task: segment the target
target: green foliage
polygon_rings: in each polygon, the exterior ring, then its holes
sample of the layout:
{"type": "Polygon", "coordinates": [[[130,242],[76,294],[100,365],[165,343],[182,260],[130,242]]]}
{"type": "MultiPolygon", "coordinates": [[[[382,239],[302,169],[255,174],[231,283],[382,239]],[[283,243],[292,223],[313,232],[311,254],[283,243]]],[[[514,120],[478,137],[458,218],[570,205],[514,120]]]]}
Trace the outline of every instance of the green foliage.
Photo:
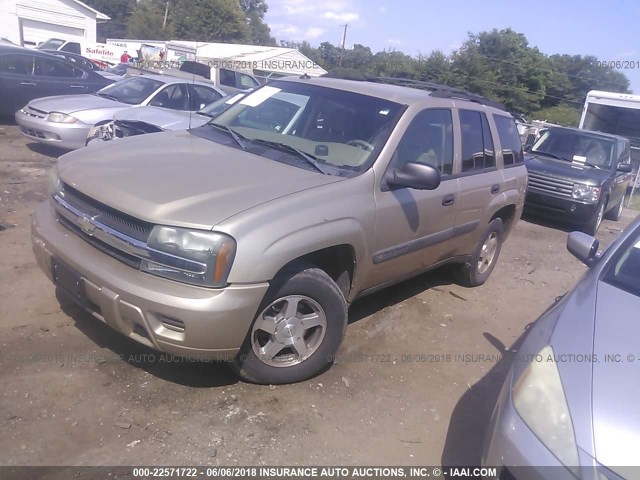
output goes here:
{"type": "Polygon", "coordinates": [[[249,30],[249,42],[256,45],[272,46],[276,46],[276,40],[270,34],[270,28],[264,21],[265,14],[268,10],[268,6],[264,0],[240,0],[240,7],[245,12],[246,20],[249,30]]]}
{"type": "Polygon", "coordinates": [[[128,20],[136,5],[136,0],[83,0],[83,3],[109,16],[111,20],[97,25],[97,38],[98,42],[103,42],[108,38],[126,38],[128,20]]]}
{"type": "Polygon", "coordinates": [[[172,25],[169,21],[163,30],[163,26],[166,3],[161,0],[140,0],[129,19],[127,31],[128,38],[147,40],[169,40],[174,36],[172,25]]]}
{"type": "Polygon", "coordinates": [[[543,120],[552,123],[570,127],[578,127],[580,116],[580,111],[572,106],[566,105],[556,105],[556,106],[544,108],[532,114],[532,118],[539,120],[543,120]]]}
{"type": "Polygon", "coordinates": [[[172,22],[176,39],[183,40],[191,40],[205,42],[215,42],[238,43],[246,42],[249,37],[250,29],[246,21],[245,14],[237,1],[221,0],[176,0],[172,15],[172,22]]]}

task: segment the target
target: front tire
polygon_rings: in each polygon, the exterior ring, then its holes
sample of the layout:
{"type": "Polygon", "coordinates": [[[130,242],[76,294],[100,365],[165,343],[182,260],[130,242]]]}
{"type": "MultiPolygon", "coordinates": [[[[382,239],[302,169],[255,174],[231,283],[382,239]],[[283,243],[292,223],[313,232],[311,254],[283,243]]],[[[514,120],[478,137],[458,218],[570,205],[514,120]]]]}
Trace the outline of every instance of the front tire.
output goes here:
{"type": "Polygon", "coordinates": [[[606,218],[613,221],[617,221],[621,218],[624,208],[624,202],[626,197],[624,194],[615,208],[608,212],[605,216],[605,218],[606,218]]]}
{"type": "Polygon", "coordinates": [[[261,384],[282,384],[299,382],[314,376],[331,366],[346,331],[347,319],[347,305],[344,296],[336,284],[323,270],[310,266],[305,266],[276,278],[268,291],[242,347],[231,366],[241,378],[249,382],[261,384]]]}
{"type": "Polygon", "coordinates": [[[454,273],[456,281],[462,285],[470,287],[480,286],[488,279],[496,265],[504,236],[504,224],[500,218],[496,218],[489,223],[482,235],[481,239],[472,256],[470,261],[464,264],[458,266],[454,273]]]}
{"type": "Polygon", "coordinates": [[[605,202],[601,202],[599,206],[596,214],[590,223],[584,228],[584,232],[591,236],[595,236],[601,224],[604,217],[605,206],[605,202]]]}

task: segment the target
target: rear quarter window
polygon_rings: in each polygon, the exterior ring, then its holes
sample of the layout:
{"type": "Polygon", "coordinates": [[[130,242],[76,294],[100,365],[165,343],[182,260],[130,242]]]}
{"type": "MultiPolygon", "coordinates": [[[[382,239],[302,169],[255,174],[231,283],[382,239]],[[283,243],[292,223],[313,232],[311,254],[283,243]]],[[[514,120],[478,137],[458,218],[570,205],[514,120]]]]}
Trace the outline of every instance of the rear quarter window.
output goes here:
{"type": "Polygon", "coordinates": [[[514,119],[512,118],[500,115],[493,115],[495,121],[502,150],[504,166],[508,166],[520,164],[524,162],[524,155],[520,138],[514,119]]]}

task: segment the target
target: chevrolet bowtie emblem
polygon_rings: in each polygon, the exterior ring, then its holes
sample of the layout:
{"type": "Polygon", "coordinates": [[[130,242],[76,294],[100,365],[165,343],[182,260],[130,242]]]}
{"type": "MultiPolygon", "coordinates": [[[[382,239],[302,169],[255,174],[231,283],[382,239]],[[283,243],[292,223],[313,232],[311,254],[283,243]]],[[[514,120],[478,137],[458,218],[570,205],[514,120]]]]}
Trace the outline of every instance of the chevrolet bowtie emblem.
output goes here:
{"type": "Polygon", "coordinates": [[[77,221],[78,225],[83,232],[89,235],[93,235],[93,231],[94,232],[96,227],[94,223],[92,218],[87,216],[83,216],[77,219],[77,221]]]}

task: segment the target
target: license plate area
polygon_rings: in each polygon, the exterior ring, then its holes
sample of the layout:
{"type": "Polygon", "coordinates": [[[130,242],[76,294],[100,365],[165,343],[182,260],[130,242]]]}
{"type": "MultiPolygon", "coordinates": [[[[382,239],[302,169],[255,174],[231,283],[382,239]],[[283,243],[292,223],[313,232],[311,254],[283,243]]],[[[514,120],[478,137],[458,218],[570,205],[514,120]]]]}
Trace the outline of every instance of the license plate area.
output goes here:
{"type": "Polygon", "coordinates": [[[82,279],[79,273],[54,258],[52,260],[52,271],[55,284],[63,290],[76,301],[82,304],[86,304],[86,296],[84,291],[82,279]]]}

